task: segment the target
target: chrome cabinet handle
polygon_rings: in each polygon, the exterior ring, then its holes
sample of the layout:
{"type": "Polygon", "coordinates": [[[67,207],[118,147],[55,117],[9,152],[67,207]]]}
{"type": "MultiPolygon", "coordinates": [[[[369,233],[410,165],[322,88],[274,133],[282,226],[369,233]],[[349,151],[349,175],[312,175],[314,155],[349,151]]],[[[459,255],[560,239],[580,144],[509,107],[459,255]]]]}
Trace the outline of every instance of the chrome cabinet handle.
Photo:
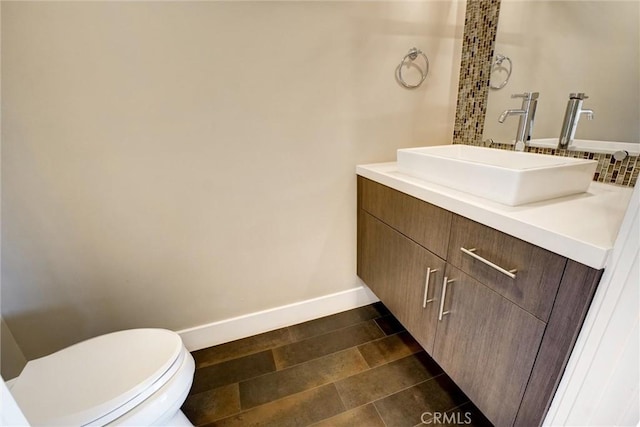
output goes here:
{"type": "Polygon", "coordinates": [[[512,279],[516,278],[517,269],[507,270],[478,255],[475,252],[476,248],[467,249],[461,246],[460,250],[464,253],[485,264],[502,273],[506,275],[512,279]]]}
{"type": "Polygon", "coordinates": [[[427,303],[431,302],[435,300],[434,298],[428,299],[427,300],[428,296],[430,277],[431,273],[434,273],[438,271],[438,269],[435,269],[427,268],[427,272],[425,282],[425,286],[423,300],[423,308],[426,308],[427,303]]]}
{"type": "Polygon", "coordinates": [[[444,307],[447,289],[447,285],[455,281],[453,279],[449,280],[448,281],[448,277],[445,276],[444,278],[442,290],[442,294],[440,303],[439,314],[438,318],[440,322],[444,316],[450,313],[450,310],[446,311],[445,313],[444,308],[444,307]]]}

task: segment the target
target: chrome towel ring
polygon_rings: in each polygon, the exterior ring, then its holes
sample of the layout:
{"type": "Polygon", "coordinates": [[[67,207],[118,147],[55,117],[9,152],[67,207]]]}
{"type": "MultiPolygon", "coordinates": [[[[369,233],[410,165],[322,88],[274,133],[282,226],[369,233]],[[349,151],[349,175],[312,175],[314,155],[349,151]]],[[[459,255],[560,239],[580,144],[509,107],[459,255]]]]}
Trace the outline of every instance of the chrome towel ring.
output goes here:
{"type": "Polygon", "coordinates": [[[496,84],[490,83],[490,87],[493,89],[501,89],[506,86],[510,78],[513,68],[512,60],[508,57],[499,53],[497,53],[491,67],[491,75],[496,70],[508,69],[502,64],[506,60],[509,65],[506,78],[500,83],[496,84]]]}
{"type": "Polygon", "coordinates": [[[420,50],[414,47],[410,49],[408,53],[404,56],[400,64],[396,69],[396,77],[399,83],[400,83],[406,88],[411,89],[419,87],[423,83],[427,76],[429,71],[429,61],[427,56],[420,50]],[[408,59],[411,61],[409,66],[414,66],[419,69],[421,74],[421,78],[418,83],[414,84],[410,84],[405,81],[402,73],[402,69],[408,59]],[[417,66],[414,62],[418,57],[420,55],[424,59],[425,65],[424,69],[417,66]]]}

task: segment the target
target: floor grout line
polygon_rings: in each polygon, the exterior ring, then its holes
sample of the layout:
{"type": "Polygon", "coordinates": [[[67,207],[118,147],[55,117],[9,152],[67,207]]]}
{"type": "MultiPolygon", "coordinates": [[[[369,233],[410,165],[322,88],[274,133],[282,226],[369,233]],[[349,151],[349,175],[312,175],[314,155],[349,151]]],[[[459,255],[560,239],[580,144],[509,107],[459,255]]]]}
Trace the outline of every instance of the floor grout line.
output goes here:
{"type": "MultiPolygon", "coordinates": [[[[343,396],[339,389],[336,385],[336,382],[333,383],[333,384],[337,392],[339,398],[342,404],[345,409],[345,412],[356,408],[347,409],[347,405],[343,396]]],[[[362,372],[366,372],[366,369],[365,371],[362,372]]]]}
{"type": "Polygon", "coordinates": [[[403,388],[396,391],[388,394],[373,401],[372,401],[368,403],[373,403],[378,402],[396,394],[400,393],[411,388],[425,383],[443,375],[444,375],[444,371],[432,377],[414,384],[403,388]]]}
{"type": "MultiPolygon", "coordinates": [[[[244,353],[238,356],[220,360],[220,361],[203,366],[197,367],[196,370],[197,371],[201,369],[209,368],[209,367],[217,365],[235,360],[251,356],[268,351],[272,351],[273,347],[270,347],[266,348],[249,353],[244,353]]],[[[275,364],[275,360],[274,358],[274,362],[275,364]]]]}
{"type": "MultiPolygon", "coordinates": [[[[340,398],[339,392],[335,386],[335,382],[331,382],[300,391],[265,403],[246,409],[242,409],[238,412],[210,422],[205,424],[212,423],[218,421],[252,411],[267,405],[284,400],[285,399],[293,397],[300,394],[315,390],[320,388],[329,386],[333,385],[340,398]]],[[[341,398],[342,405],[345,409],[341,412],[332,416],[339,415],[348,411],[341,398]]],[[[319,420],[318,423],[322,421],[324,420],[319,420]]],[[[331,418],[330,416],[326,419],[331,418]]]]}
{"type": "Polygon", "coordinates": [[[380,318],[382,317],[379,317],[379,318],[373,319],[373,321],[380,331],[383,333],[383,337],[384,337],[388,336],[384,330],[382,328],[379,323],[374,320],[376,320],[380,318]]]}
{"type": "MultiPolygon", "coordinates": [[[[298,340],[293,341],[292,343],[299,342],[303,341],[307,339],[323,335],[333,332],[342,330],[359,324],[368,322],[388,316],[392,314],[384,314],[378,313],[377,317],[373,317],[365,320],[361,320],[357,322],[344,326],[340,327],[336,329],[332,329],[326,332],[308,336],[298,340]]],[[[301,324],[294,325],[287,327],[291,328],[301,324]]],[[[316,319],[309,322],[312,322],[320,319],[316,319]]],[[[292,340],[294,339],[293,334],[291,336],[292,340]]],[[[353,310],[358,310],[357,308],[353,310]]],[[[340,314],[339,312],[335,314],[340,314]]],[[[308,322],[303,322],[303,324],[308,322]]],[[[345,313],[346,312],[340,312],[345,313]]],[[[349,311],[351,310],[346,310],[349,311]]]]}
{"type": "Polygon", "coordinates": [[[371,403],[376,411],[377,414],[380,419],[385,427],[387,427],[387,424],[379,409],[375,403],[375,402],[376,401],[372,402],[371,403]]]}
{"type": "MultiPolygon", "coordinates": [[[[361,324],[372,322],[378,326],[374,319],[372,319],[365,321],[361,322],[342,328],[322,334],[316,335],[312,337],[306,338],[302,340],[280,346],[275,347],[271,349],[272,351],[290,345],[302,342],[309,339],[320,337],[324,335],[328,335],[349,328],[354,327],[361,324]]],[[[280,371],[292,367],[300,365],[307,362],[346,350],[346,349],[342,349],[329,353],[301,362],[281,368],[276,365],[277,371],[280,371]]],[[[374,338],[374,339],[348,347],[347,349],[356,348],[361,345],[363,345],[388,336],[384,335],[383,337],[374,338]]],[[[274,362],[275,360],[275,352],[274,354],[274,362]]],[[[384,334],[384,331],[380,331],[384,334]]]]}
{"type": "MultiPolygon", "coordinates": [[[[279,370],[274,371],[266,373],[240,381],[238,383],[239,391],[241,384],[263,377],[270,375],[281,373],[293,368],[298,367],[306,363],[315,362],[328,357],[336,355],[340,353],[345,353],[355,349],[358,354],[362,359],[365,366],[368,366],[367,362],[361,354],[357,349],[357,347],[349,347],[349,348],[332,353],[318,358],[312,359],[308,361],[279,370]]],[[[287,395],[273,401],[282,399],[295,394],[321,387],[326,385],[333,384],[337,382],[350,377],[357,374],[368,371],[371,368],[368,368],[353,374],[337,380],[325,383],[287,395]]],[[[262,405],[258,405],[247,409],[248,410],[262,405]]],[[[272,401],[263,403],[266,404],[272,402],[272,401]]]]}

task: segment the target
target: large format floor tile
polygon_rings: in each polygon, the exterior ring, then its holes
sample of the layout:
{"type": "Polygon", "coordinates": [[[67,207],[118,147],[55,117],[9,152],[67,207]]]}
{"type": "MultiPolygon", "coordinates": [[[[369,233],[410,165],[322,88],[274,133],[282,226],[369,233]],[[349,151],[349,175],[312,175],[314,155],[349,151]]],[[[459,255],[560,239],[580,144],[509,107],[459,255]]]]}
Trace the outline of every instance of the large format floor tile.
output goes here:
{"type": "Polygon", "coordinates": [[[385,335],[374,320],[365,322],[362,322],[352,326],[334,331],[276,348],[273,351],[277,368],[281,369],[298,364],[339,351],[365,343],[381,337],[385,335]]]}
{"type": "Polygon", "coordinates": [[[262,352],[230,360],[196,370],[192,387],[190,393],[194,394],[224,385],[235,383],[267,373],[275,371],[275,365],[271,351],[267,350],[262,352]]]}
{"type": "Polygon", "coordinates": [[[336,386],[345,404],[348,409],[372,402],[403,390],[442,373],[441,369],[424,353],[418,353],[399,360],[377,367],[337,382],[336,386]]]}
{"type": "Polygon", "coordinates": [[[338,414],[344,411],[344,407],[333,384],[323,386],[299,393],[255,408],[210,424],[212,426],[258,426],[289,427],[306,426],[338,414]]]}
{"type": "Polygon", "coordinates": [[[302,391],[337,381],[368,369],[367,364],[360,353],[355,347],[336,353],[304,363],[296,365],[290,368],[257,377],[240,383],[240,395],[243,409],[250,408],[302,391]]]}
{"type": "Polygon", "coordinates": [[[288,328],[284,328],[265,333],[200,350],[193,352],[192,354],[196,363],[196,368],[204,367],[219,363],[227,360],[234,359],[287,344],[292,342],[288,328]]]}
{"type": "Polygon", "coordinates": [[[397,334],[392,335],[358,346],[358,349],[371,368],[405,357],[423,350],[408,332],[404,331],[397,334]]]}
{"type": "Polygon", "coordinates": [[[381,415],[387,427],[397,427],[414,426],[433,419],[433,414],[447,412],[467,402],[467,398],[446,375],[440,375],[416,385],[386,397],[375,403],[376,407],[381,415]]]}
{"type": "Polygon", "coordinates": [[[313,427],[351,427],[355,426],[378,427],[386,427],[378,412],[373,404],[368,404],[341,413],[333,417],[324,420],[316,424],[313,424],[313,427]]]}

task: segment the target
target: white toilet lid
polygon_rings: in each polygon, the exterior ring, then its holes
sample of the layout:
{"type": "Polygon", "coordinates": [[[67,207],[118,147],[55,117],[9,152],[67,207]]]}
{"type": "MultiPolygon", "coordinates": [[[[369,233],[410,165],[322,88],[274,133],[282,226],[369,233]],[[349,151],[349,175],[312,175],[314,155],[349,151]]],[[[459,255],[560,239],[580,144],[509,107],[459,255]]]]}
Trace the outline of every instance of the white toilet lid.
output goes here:
{"type": "Polygon", "coordinates": [[[108,334],[87,340],[42,358],[28,362],[10,391],[32,425],[86,425],[118,408],[148,388],[168,370],[181,353],[183,346],[180,336],[172,331],[160,329],[134,329],[108,334]]]}

